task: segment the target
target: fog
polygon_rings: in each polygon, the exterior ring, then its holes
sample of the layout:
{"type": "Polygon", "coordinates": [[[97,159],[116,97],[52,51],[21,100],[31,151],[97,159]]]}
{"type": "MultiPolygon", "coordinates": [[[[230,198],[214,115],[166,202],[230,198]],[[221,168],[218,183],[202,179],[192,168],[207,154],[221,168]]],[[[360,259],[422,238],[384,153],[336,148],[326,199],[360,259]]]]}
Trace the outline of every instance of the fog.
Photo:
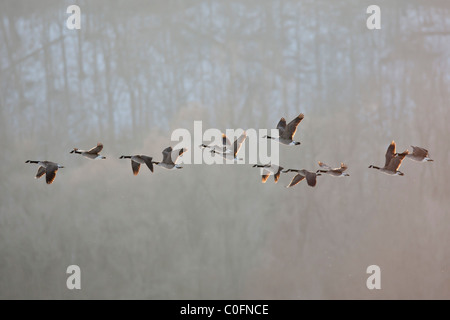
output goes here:
{"type": "Polygon", "coordinates": [[[450,109],[450,2],[442,0],[376,1],[381,9],[381,30],[368,30],[366,9],[374,1],[201,1],[57,1],[5,0],[0,2],[0,189],[0,299],[450,299],[450,178],[449,163],[450,109]],[[280,146],[280,164],[287,168],[318,170],[317,160],[335,166],[345,161],[350,177],[320,176],[314,189],[303,182],[286,190],[293,173],[283,174],[276,185],[272,177],[263,185],[259,171],[248,165],[183,165],[184,169],[171,171],[156,167],[153,174],[143,165],[138,176],[133,176],[129,161],[117,159],[124,154],[145,154],[161,160],[163,148],[177,145],[170,136],[177,127],[192,130],[194,121],[202,121],[203,128],[274,129],[281,117],[291,120],[302,111],[305,115],[295,136],[301,146],[280,146]],[[405,176],[388,176],[367,167],[371,164],[382,166],[387,146],[394,139],[400,152],[414,144],[428,149],[434,162],[420,163],[405,159],[400,169],[405,176]],[[53,184],[47,185],[44,178],[36,180],[37,165],[24,164],[27,159],[56,161],[66,167],[59,170],[53,184]],[[91,160],[68,153],[73,148],[88,149],[102,141],[106,160],[91,160]],[[81,30],[68,30],[66,7],[75,3],[81,7],[81,30]],[[66,288],[68,265],[78,265],[81,270],[81,291],[66,288]],[[369,265],[381,267],[381,290],[366,288],[369,265]]]}

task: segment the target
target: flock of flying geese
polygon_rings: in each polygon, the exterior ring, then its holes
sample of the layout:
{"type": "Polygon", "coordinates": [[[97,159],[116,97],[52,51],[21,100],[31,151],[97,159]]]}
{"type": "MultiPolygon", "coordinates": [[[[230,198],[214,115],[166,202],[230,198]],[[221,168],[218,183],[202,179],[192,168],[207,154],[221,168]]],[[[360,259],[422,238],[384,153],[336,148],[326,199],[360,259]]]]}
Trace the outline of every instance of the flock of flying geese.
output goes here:
{"type": "MultiPolygon", "coordinates": [[[[319,161],[318,162],[320,169],[314,172],[303,169],[285,169],[282,167],[271,163],[263,165],[256,163],[253,167],[262,168],[262,183],[266,182],[271,174],[273,175],[275,183],[277,183],[281,173],[296,172],[287,188],[294,186],[303,180],[306,179],[308,185],[312,187],[316,185],[317,179],[322,173],[337,177],[350,176],[346,173],[347,167],[343,162],[338,168],[333,168],[319,161]]],[[[369,168],[376,169],[385,174],[402,176],[405,174],[398,170],[405,157],[421,162],[434,161],[429,156],[427,150],[420,147],[412,146],[413,152],[411,153],[407,150],[401,153],[396,153],[396,146],[393,140],[387,150],[385,157],[385,163],[384,167],[370,165],[369,168]]],[[[152,173],[154,170],[153,164],[166,169],[181,169],[182,167],[176,163],[178,157],[182,156],[187,150],[186,148],[173,150],[172,147],[168,147],[162,151],[163,157],[162,161],[153,161],[153,158],[145,155],[135,155],[127,156],[123,155],[118,159],[130,159],[133,174],[138,175],[141,164],[145,164],[152,173]]],[[[222,134],[222,146],[201,144],[199,147],[203,149],[209,149],[212,154],[217,154],[228,160],[238,161],[243,159],[236,156],[247,136],[245,132],[239,137],[232,144],[225,134],[222,134]]],[[[262,138],[272,139],[281,144],[292,146],[301,144],[293,139],[298,126],[304,117],[303,112],[297,117],[287,124],[285,118],[281,118],[277,126],[279,133],[278,137],[265,136],[262,138]]],[[[33,163],[39,165],[38,171],[35,177],[37,179],[46,174],[46,184],[50,184],[55,180],[57,170],[64,167],[57,163],[49,161],[37,161],[27,160],[26,163],[33,163]]],[[[87,158],[95,160],[107,158],[99,154],[103,148],[103,144],[99,143],[89,150],[82,150],[75,148],[69,153],[79,154],[87,158]]]]}

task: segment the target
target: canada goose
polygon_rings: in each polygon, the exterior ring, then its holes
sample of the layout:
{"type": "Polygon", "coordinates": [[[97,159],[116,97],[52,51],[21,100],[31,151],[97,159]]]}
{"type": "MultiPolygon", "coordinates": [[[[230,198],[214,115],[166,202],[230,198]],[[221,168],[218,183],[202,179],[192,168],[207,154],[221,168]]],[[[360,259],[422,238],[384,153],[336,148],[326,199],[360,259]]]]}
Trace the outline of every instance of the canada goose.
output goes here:
{"type": "Polygon", "coordinates": [[[270,175],[274,175],[274,179],[275,183],[277,183],[279,179],[281,172],[284,168],[280,166],[271,164],[270,163],[265,165],[260,165],[256,164],[251,167],[254,167],[263,168],[262,171],[262,183],[265,183],[269,177],[270,175]]]}
{"type": "Polygon", "coordinates": [[[349,174],[343,171],[346,171],[348,167],[343,163],[341,163],[341,167],[339,168],[332,168],[329,166],[320,161],[318,162],[319,166],[323,169],[320,169],[316,171],[317,173],[321,172],[322,173],[326,173],[336,177],[345,176],[349,176],[349,174]]]}
{"type": "Polygon", "coordinates": [[[239,151],[243,143],[247,137],[247,135],[245,131],[241,134],[241,136],[237,138],[234,142],[232,149],[232,153],[223,152],[219,152],[213,149],[212,148],[211,153],[221,155],[224,159],[229,160],[237,161],[240,160],[244,160],[241,158],[237,158],[237,154],[239,151]]]}
{"type": "Polygon", "coordinates": [[[405,156],[409,154],[409,150],[406,150],[402,153],[396,153],[396,146],[394,141],[392,141],[387,150],[385,157],[386,159],[384,167],[382,168],[372,165],[369,166],[369,168],[373,168],[378,170],[386,174],[393,175],[398,175],[403,176],[404,174],[398,170],[405,156]]]}
{"type": "Polygon", "coordinates": [[[64,166],[62,166],[54,162],[46,161],[36,161],[28,160],[24,163],[35,163],[39,165],[38,171],[35,177],[37,179],[41,177],[45,174],[46,174],[46,183],[48,184],[52,184],[56,176],[56,172],[57,172],[59,168],[64,168],[64,166]]]}
{"type": "Polygon", "coordinates": [[[182,167],[175,163],[179,156],[180,156],[185,152],[188,150],[186,148],[174,150],[173,151],[172,147],[168,147],[162,151],[163,157],[163,161],[159,162],[152,161],[152,163],[162,167],[166,169],[182,169],[182,167]]]}
{"type": "Polygon", "coordinates": [[[286,173],[293,171],[291,172],[295,172],[299,173],[295,176],[294,176],[290,183],[286,188],[288,188],[294,186],[306,178],[307,182],[307,183],[310,187],[314,187],[316,185],[316,181],[317,181],[316,177],[321,175],[320,173],[312,172],[309,171],[304,169],[300,170],[296,169],[288,169],[281,172],[286,173]]]}
{"type": "Polygon", "coordinates": [[[136,176],[139,172],[141,163],[142,164],[146,164],[152,173],[153,172],[153,168],[152,157],[149,157],[144,155],[140,155],[126,156],[122,155],[119,159],[131,159],[131,163],[133,174],[136,176]]]}
{"type": "Polygon", "coordinates": [[[429,151],[421,147],[411,146],[413,149],[413,150],[412,154],[407,154],[406,157],[416,161],[423,162],[434,161],[434,160],[429,158],[428,152],[429,151]]]}
{"type": "Polygon", "coordinates": [[[278,122],[277,128],[279,131],[279,137],[277,138],[272,137],[267,135],[262,138],[272,139],[279,142],[279,143],[287,145],[300,145],[300,142],[297,142],[293,140],[293,138],[296,132],[297,128],[297,127],[301,121],[304,117],[304,113],[301,113],[286,126],[286,121],[284,117],[280,119],[279,124],[278,122]]]}
{"type": "Polygon", "coordinates": [[[229,139],[227,138],[225,134],[222,134],[222,146],[214,145],[215,146],[210,146],[203,144],[202,143],[199,147],[203,149],[208,148],[212,150],[214,150],[220,153],[230,153],[232,152],[231,143],[229,139]]]}
{"type": "Polygon", "coordinates": [[[74,148],[70,153],[82,154],[81,155],[87,158],[96,160],[97,159],[106,159],[106,157],[99,155],[103,148],[103,144],[101,143],[97,143],[97,146],[92,148],[89,150],[79,150],[78,148],[74,148]]]}

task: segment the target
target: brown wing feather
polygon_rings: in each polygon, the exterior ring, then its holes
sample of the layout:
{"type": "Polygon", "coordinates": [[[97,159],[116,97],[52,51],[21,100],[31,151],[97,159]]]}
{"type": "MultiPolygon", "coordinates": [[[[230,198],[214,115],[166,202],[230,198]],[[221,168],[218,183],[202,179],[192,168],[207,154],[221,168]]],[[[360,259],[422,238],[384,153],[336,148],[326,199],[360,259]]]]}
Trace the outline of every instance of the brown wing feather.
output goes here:
{"type": "Polygon", "coordinates": [[[143,159],[147,166],[150,170],[152,173],[154,170],[153,168],[152,157],[144,156],[146,155],[141,155],[142,160],[143,159]]]}
{"type": "Polygon", "coordinates": [[[40,166],[36,175],[35,178],[38,179],[43,176],[46,172],[46,171],[45,167],[41,166],[40,166]]]}
{"type": "Polygon", "coordinates": [[[402,162],[406,155],[410,153],[408,152],[410,151],[406,150],[404,152],[393,157],[390,162],[386,169],[394,171],[394,172],[398,170],[401,165],[402,162]]]}
{"type": "Polygon", "coordinates": [[[411,146],[413,149],[413,154],[417,156],[426,157],[428,156],[428,150],[425,149],[420,147],[411,146]]]}
{"type": "Polygon", "coordinates": [[[305,179],[305,176],[301,175],[302,174],[297,174],[291,181],[289,185],[286,187],[288,188],[296,185],[304,179],[305,179]]]}
{"type": "Polygon", "coordinates": [[[241,148],[242,144],[245,140],[247,137],[247,135],[245,131],[244,131],[242,135],[237,139],[234,142],[233,150],[234,152],[234,157],[238,153],[240,148],[241,148]]]}
{"type": "Polygon", "coordinates": [[[332,168],[324,163],[320,161],[318,161],[318,163],[320,167],[325,169],[327,170],[331,170],[332,168]]]}
{"type": "Polygon", "coordinates": [[[385,167],[389,166],[391,159],[393,158],[396,151],[396,146],[394,141],[392,141],[387,150],[385,157],[385,167]]]}
{"type": "Polygon", "coordinates": [[[140,163],[136,162],[132,160],[131,163],[133,173],[135,176],[139,173],[140,167],[140,163]]]}
{"type": "Polygon", "coordinates": [[[53,183],[53,180],[54,182],[56,175],[57,170],[58,172],[58,167],[56,166],[50,165],[52,166],[47,166],[46,171],[46,183],[49,184],[53,183]]]}
{"type": "Polygon", "coordinates": [[[284,117],[282,117],[277,125],[277,129],[279,130],[279,135],[281,136],[285,131],[286,125],[286,121],[284,117]]]}
{"type": "Polygon", "coordinates": [[[103,148],[103,144],[102,143],[98,143],[96,147],[94,147],[87,151],[87,153],[92,154],[97,154],[101,152],[103,148]]]}
{"type": "Polygon", "coordinates": [[[226,146],[231,147],[231,143],[229,139],[227,138],[225,134],[222,134],[222,142],[223,146],[226,146]]]}
{"type": "Polygon", "coordinates": [[[163,157],[163,158],[162,162],[169,163],[173,163],[171,157],[172,149],[173,151],[172,147],[168,147],[162,151],[163,157]]]}
{"type": "Polygon", "coordinates": [[[268,179],[270,175],[271,174],[266,174],[262,175],[262,183],[266,183],[266,182],[268,179]]]}
{"type": "Polygon", "coordinates": [[[302,120],[304,118],[304,114],[302,113],[299,115],[288,124],[285,131],[284,130],[283,137],[285,138],[292,139],[296,132],[299,124],[302,120]]]}
{"type": "Polygon", "coordinates": [[[276,184],[277,183],[279,179],[281,172],[284,168],[280,167],[279,168],[277,172],[274,176],[274,180],[276,184]]]}
{"type": "Polygon", "coordinates": [[[317,181],[317,177],[316,173],[308,172],[306,172],[306,177],[307,183],[309,186],[314,187],[315,186],[317,181]]]}

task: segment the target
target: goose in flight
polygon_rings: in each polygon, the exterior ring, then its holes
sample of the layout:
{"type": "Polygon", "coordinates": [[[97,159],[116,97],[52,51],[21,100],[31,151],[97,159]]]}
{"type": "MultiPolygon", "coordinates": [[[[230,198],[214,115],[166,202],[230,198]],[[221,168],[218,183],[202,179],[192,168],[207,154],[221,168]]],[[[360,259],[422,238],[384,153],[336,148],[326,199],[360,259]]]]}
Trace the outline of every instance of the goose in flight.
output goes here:
{"type": "Polygon", "coordinates": [[[141,163],[142,164],[146,164],[152,173],[153,171],[153,166],[152,157],[149,157],[144,155],[140,155],[126,156],[122,155],[119,159],[131,159],[131,161],[132,171],[135,176],[139,173],[141,163]]]}
{"type": "Polygon", "coordinates": [[[316,185],[317,177],[321,175],[320,173],[312,172],[309,171],[304,169],[300,170],[296,169],[288,169],[281,172],[285,173],[292,172],[297,172],[297,175],[293,177],[293,178],[290,183],[286,188],[292,187],[294,186],[306,178],[307,183],[310,187],[314,187],[316,185]]]}
{"type": "Polygon", "coordinates": [[[215,145],[211,146],[212,145],[201,144],[200,147],[201,148],[203,149],[208,148],[212,150],[214,150],[220,153],[232,153],[232,146],[230,141],[226,136],[225,134],[222,134],[222,146],[215,145]]]}
{"type": "Polygon", "coordinates": [[[274,179],[275,183],[277,183],[279,179],[281,173],[284,168],[280,166],[272,164],[268,164],[264,165],[260,165],[256,164],[252,166],[255,167],[262,168],[262,183],[265,183],[268,179],[270,175],[274,175],[274,179]]]}
{"type": "Polygon", "coordinates": [[[425,148],[414,146],[410,146],[414,149],[413,150],[412,154],[407,154],[406,157],[416,161],[423,162],[434,161],[433,159],[429,158],[429,155],[428,150],[424,149],[425,148]]]}
{"type": "Polygon", "coordinates": [[[54,162],[46,161],[36,161],[28,160],[24,163],[34,163],[39,165],[38,171],[35,177],[37,180],[45,174],[46,176],[46,183],[48,184],[52,184],[55,179],[56,175],[56,171],[57,172],[59,168],[64,168],[64,166],[62,166],[54,162]]]}
{"type": "Polygon", "coordinates": [[[284,117],[280,119],[279,124],[278,122],[277,128],[279,131],[279,137],[277,138],[269,136],[268,135],[263,137],[263,138],[272,139],[279,142],[280,143],[286,145],[300,145],[300,142],[297,142],[293,140],[293,138],[297,130],[297,127],[304,117],[304,113],[301,113],[294,119],[288,124],[286,126],[286,121],[284,117]]]}
{"type": "Polygon", "coordinates": [[[162,167],[169,170],[174,169],[181,169],[184,168],[175,163],[177,161],[178,157],[182,156],[183,153],[187,151],[187,149],[186,148],[173,150],[172,147],[168,147],[162,151],[163,156],[163,160],[159,162],[152,161],[152,163],[162,167]]]}
{"type": "Polygon", "coordinates": [[[385,157],[385,163],[384,167],[381,168],[370,164],[369,168],[373,168],[378,170],[386,174],[393,175],[398,175],[402,176],[405,174],[398,170],[403,160],[409,153],[408,149],[401,153],[396,153],[396,146],[394,141],[392,141],[387,150],[385,157]]]}
{"type": "Polygon", "coordinates": [[[241,158],[237,158],[237,154],[239,151],[243,143],[247,137],[247,135],[245,131],[241,134],[241,136],[236,139],[232,147],[231,152],[220,152],[213,149],[212,148],[211,153],[216,154],[218,154],[227,160],[234,160],[232,161],[244,160],[241,158]]]}
{"type": "Polygon", "coordinates": [[[102,156],[99,154],[102,150],[103,148],[103,144],[101,143],[97,143],[97,146],[92,148],[89,150],[80,150],[77,148],[75,148],[71,151],[69,152],[72,153],[80,154],[83,156],[87,158],[96,160],[97,159],[106,159],[106,157],[102,156]]]}
{"type": "Polygon", "coordinates": [[[318,163],[321,168],[322,169],[317,170],[316,173],[326,173],[336,177],[345,176],[349,176],[349,174],[343,171],[346,171],[348,167],[343,163],[340,164],[342,165],[338,168],[332,168],[329,166],[320,161],[318,163]]]}

